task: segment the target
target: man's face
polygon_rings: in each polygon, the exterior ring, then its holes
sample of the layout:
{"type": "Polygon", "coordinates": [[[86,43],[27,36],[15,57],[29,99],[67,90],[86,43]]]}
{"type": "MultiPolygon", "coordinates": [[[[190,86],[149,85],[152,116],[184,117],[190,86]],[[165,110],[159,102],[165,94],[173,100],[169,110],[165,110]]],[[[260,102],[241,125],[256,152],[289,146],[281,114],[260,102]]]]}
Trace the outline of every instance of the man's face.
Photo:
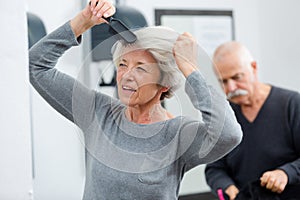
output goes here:
{"type": "Polygon", "coordinates": [[[249,103],[252,96],[254,92],[254,84],[256,80],[256,73],[255,75],[256,64],[255,62],[243,63],[237,56],[233,55],[228,55],[220,61],[215,63],[216,65],[217,73],[219,73],[219,80],[228,99],[230,102],[241,105],[245,105],[249,103]]]}

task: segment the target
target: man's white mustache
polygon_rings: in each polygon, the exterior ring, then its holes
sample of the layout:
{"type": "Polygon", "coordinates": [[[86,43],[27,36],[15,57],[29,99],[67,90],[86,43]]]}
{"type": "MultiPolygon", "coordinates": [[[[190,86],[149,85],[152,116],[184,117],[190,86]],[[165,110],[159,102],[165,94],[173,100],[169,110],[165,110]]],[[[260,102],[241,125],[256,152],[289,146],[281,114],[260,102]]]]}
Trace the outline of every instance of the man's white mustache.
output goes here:
{"type": "Polygon", "coordinates": [[[238,89],[232,92],[229,92],[227,95],[227,99],[229,99],[233,98],[237,96],[241,96],[249,94],[248,93],[248,91],[242,89],[238,89]]]}

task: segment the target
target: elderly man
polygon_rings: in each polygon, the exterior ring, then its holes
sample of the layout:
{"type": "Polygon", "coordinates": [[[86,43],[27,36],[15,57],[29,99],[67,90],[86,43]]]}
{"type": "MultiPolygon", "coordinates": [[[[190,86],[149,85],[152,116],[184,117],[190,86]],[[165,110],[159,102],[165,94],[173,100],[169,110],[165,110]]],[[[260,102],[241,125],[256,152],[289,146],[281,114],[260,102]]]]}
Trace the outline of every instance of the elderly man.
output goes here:
{"type": "Polygon", "coordinates": [[[222,193],[231,200],[236,199],[241,189],[251,182],[257,180],[261,181],[259,187],[263,187],[277,194],[282,199],[300,199],[299,191],[300,187],[300,93],[260,82],[258,78],[258,65],[248,50],[240,43],[232,41],[223,44],[216,49],[213,58],[215,65],[215,69],[219,76],[220,81],[238,120],[242,127],[244,134],[241,144],[226,156],[219,160],[207,165],[205,172],[207,182],[214,192],[221,194],[222,193]]]}

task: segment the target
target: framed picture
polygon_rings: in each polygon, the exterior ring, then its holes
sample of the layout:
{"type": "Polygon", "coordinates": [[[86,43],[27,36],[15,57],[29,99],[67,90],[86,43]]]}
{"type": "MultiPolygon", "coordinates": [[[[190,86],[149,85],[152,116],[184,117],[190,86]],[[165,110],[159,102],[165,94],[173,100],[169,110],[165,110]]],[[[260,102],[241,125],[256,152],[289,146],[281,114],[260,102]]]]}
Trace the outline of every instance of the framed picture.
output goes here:
{"type": "Polygon", "coordinates": [[[235,39],[234,28],[233,12],[229,10],[179,10],[159,9],[155,9],[155,25],[162,25],[170,27],[179,32],[190,32],[197,40],[200,45],[206,50],[208,55],[211,56],[216,47],[222,43],[228,41],[235,39]]]}

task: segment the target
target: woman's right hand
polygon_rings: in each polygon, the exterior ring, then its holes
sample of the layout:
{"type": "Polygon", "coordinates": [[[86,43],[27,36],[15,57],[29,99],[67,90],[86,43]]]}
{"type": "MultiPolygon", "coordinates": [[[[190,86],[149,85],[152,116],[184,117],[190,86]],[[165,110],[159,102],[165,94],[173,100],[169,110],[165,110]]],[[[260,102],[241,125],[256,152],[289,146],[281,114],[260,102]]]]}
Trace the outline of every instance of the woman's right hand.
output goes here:
{"type": "Polygon", "coordinates": [[[83,11],[83,15],[88,19],[95,23],[96,24],[100,24],[106,22],[105,18],[112,16],[115,12],[115,8],[111,3],[110,1],[106,0],[91,0],[90,2],[83,11]]]}
{"type": "Polygon", "coordinates": [[[106,23],[108,22],[104,19],[111,16],[115,13],[115,9],[116,10],[114,6],[110,1],[106,0],[91,0],[89,4],[76,16],[72,19],[70,23],[74,33],[75,33],[76,37],[80,36],[83,33],[87,30],[95,25],[97,25],[102,23],[106,23]]]}

